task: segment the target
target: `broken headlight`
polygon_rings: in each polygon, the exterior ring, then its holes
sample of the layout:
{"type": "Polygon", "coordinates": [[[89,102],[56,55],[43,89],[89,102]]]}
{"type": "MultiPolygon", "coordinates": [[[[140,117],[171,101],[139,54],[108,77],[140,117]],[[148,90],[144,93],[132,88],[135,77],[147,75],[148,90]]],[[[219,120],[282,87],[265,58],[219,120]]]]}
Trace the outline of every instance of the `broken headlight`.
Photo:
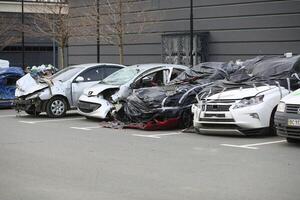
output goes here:
{"type": "Polygon", "coordinates": [[[249,98],[245,98],[236,103],[234,107],[232,108],[234,109],[243,108],[249,106],[256,105],[263,102],[264,95],[259,95],[261,96],[257,96],[249,98]]]}
{"type": "Polygon", "coordinates": [[[278,104],[277,111],[280,112],[285,112],[286,106],[287,105],[283,102],[281,102],[278,104]]]}

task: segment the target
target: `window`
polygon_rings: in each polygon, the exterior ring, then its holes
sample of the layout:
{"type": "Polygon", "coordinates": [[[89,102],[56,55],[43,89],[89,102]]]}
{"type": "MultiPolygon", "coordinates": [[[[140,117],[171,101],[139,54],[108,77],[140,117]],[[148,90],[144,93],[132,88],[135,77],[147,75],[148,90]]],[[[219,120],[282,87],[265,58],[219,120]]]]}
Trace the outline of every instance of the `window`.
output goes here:
{"type": "Polygon", "coordinates": [[[115,72],[121,69],[121,67],[115,66],[105,66],[104,68],[103,66],[104,73],[104,77],[102,78],[105,78],[115,72]]]}
{"type": "MultiPolygon", "coordinates": [[[[179,33],[177,34],[170,34],[162,35],[162,56],[163,60],[162,61],[163,63],[176,64],[190,65],[190,37],[189,33],[179,33]]],[[[203,32],[201,33],[196,33],[194,34],[193,43],[193,64],[196,65],[202,62],[207,62],[208,60],[208,33],[203,32]]]]}
{"type": "Polygon", "coordinates": [[[81,67],[68,67],[64,69],[63,69],[52,76],[52,79],[64,82],[70,79],[82,70],[84,69],[81,67]]]}
{"type": "Polygon", "coordinates": [[[99,81],[103,79],[103,71],[102,67],[94,67],[96,68],[89,69],[81,73],[79,76],[82,76],[84,78],[84,82],[99,81]]]}
{"type": "Polygon", "coordinates": [[[173,68],[170,80],[171,81],[176,78],[179,76],[177,75],[179,75],[185,70],[173,68]]]}
{"type": "Polygon", "coordinates": [[[141,78],[137,81],[136,82],[134,88],[136,89],[141,88],[152,87],[159,86],[163,86],[164,84],[164,71],[162,70],[147,75],[141,78]]]}

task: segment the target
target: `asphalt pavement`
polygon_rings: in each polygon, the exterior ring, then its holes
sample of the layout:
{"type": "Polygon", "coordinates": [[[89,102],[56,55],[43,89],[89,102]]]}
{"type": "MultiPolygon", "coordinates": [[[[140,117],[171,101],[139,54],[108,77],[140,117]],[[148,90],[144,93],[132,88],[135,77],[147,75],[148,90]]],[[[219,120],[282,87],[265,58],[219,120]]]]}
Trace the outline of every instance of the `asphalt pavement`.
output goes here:
{"type": "Polygon", "coordinates": [[[125,130],[102,128],[98,121],[90,121],[74,113],[69,114],[66,118],[58,119],[50,119],[43,115],[39,117],[32,117],[22,113],[18,114],[13,110],[0,110],[0,200],[137,200],[197,200],[201,199],[214,200],[297,200],[300,196],[300,177],[299,173],[300,165],[300,146],[289,144],[281,137],[262,137],[250,138],[236,137],[206,136],[193,133],[183,133],[179,130],[165,131],[157,131],[125,130]]]}

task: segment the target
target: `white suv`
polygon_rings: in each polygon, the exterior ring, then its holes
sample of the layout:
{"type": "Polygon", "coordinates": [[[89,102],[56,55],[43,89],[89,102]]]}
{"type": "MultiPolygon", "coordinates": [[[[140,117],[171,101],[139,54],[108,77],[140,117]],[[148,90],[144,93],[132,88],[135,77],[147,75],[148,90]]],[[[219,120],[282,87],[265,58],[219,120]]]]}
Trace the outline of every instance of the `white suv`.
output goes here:
{"type": "Polygon", "coordinates": [[[265,85],[263,86],[235,89],[221,92],[201,99],[198,103],[192,106],[192,111],[194,114],[194,120],[193,124],[197,131],[204,134],[219,134],[242,135],[255,135],[263,133],[271,127],[273,130],[273,119],[276,108],[282,97],[286,96],[289,92],[288,90],[282,87],[265,85]]]}

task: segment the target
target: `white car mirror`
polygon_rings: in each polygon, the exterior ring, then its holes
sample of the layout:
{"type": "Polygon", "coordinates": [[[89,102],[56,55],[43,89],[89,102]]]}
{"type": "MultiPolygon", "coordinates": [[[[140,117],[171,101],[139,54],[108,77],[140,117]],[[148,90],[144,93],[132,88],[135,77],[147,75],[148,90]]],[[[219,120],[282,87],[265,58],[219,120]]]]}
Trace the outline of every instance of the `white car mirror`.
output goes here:
{"type": "Polygon", "coordinates": [[[75,82],[83,82],[84,80],[85,79],[81,76],[78,76],[75,80],[75,82]]]}

